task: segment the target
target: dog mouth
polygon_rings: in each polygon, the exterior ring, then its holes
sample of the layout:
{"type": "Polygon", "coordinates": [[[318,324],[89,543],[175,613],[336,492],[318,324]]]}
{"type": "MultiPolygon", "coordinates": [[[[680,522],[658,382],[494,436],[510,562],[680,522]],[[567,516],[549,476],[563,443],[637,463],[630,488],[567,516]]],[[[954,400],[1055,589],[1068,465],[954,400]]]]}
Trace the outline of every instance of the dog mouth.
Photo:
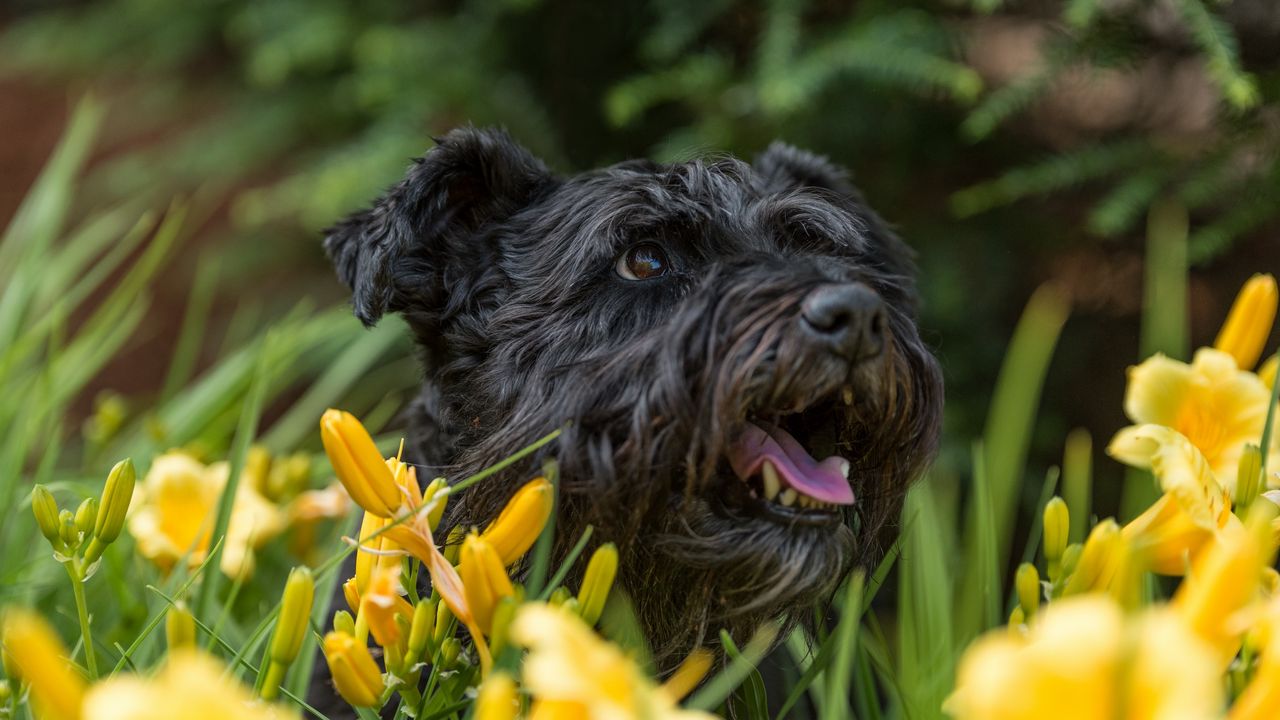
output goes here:
{"type": "Polygon", "coordinates": [[[726,449],[728,464],[737,481],[727,480],[726,504],[760,518],[786,524],[823,525],[840,522],[845,508],[856,503],[849,477],[852,465],[849,459],[838,454],[840,429],[845,422],[851,389],[846,385],[837,397],[821,399],[799,410],[783,413],[753,413],[726,449]]]}

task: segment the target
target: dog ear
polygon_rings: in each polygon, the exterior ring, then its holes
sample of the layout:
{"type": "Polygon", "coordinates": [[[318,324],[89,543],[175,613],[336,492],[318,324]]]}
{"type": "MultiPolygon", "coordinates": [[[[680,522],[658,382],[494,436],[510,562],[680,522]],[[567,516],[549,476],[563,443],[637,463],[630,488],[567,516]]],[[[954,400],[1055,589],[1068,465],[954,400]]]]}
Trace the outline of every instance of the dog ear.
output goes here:
{"type": "Polygon", "coordinates": [[[852,202],[852,210],[866,226],[873,250],[874,261],[885,272],[893,276],[907,292],[908,300],[914,305],[914,281],[915,273],[914,252],[889,227],[867,203],[860,192],[850,181],[848,171],[823,157],[775,140],[752,164],[765,192],[780,192],[803,187],[820,188],[840,196],[852,202]]]}
{"type": "Polygon", "coordinates": [[[391,188],[368,209],[354,214],[327,231],[323,245],[341,280],[352,289],[354,314],[367,325],[374,325],[386,312],[427,311],[438,306],[446,264],[485,252],[481,247],[453,240],[472,236],[487,224],[505,219],[525,206],[555,179],[543,164],[500,129],[458,128],[437,140],[437,146],[413,162],[403,180],[391,188]]]}

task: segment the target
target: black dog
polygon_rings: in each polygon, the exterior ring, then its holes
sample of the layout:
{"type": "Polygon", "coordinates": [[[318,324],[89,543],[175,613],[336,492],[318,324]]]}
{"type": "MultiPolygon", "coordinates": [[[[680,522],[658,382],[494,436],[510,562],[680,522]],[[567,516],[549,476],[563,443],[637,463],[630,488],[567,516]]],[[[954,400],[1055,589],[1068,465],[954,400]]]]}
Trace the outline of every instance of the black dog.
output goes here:
{"type": "MultiPolygon", "coordinates": [[[[622,551],[620,577],[663,669],[725,627],[739,640],[764,620],[804,621],[855,566],[873,564],[895,532],[904,492],[935,452],[943,393],[937,364],[917,334],[911,252],[864,203],[840,169],[811,154],[777,143],[751,164],[726,158],[669,165],[637,160],[569,178],[559,178],[501,131],[462,128],[447,135],[371,208],[333,227],[324,244],[342,280],[352,288],[355,314],[370,326],[391,311],[404,316],[421,349],[427,380],[412,413],[413,459],[455,480],[492,464],[557,427],[567,428],[553,450],[562,469],[558,539],[561,553],[589,523],[622,551]]],[[[444,525],[485,525],[537,465],[529,463],[479,484],[449,505],[444,525]]]]}

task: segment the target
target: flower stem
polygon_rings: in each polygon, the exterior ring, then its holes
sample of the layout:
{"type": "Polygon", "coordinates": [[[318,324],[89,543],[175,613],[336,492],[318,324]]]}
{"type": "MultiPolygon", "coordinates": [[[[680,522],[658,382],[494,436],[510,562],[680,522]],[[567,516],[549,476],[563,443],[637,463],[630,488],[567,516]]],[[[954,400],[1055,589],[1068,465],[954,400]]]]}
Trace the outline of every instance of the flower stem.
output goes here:
{"type": "Polygon", "coordinates": [[[84,583],[81,569],[73,559],[64,564],[71,582],[80,624],[85,652],[86,665],[91,680],[96,680],[98,676],[95,648],[92,638],[88,613],[84,590],[84,583]]]}

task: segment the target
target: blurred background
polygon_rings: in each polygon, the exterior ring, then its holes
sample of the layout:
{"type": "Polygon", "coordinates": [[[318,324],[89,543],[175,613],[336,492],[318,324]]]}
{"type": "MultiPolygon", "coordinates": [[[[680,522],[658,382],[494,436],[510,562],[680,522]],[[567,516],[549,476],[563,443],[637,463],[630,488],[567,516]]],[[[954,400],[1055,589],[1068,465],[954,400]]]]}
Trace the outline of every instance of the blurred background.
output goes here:
{"type": "MultiPolygon", "coordinates": [[[[337,306],[346,298],[319,249],[322,228],[381,193],[436,136],[463,123],[501,125],[558,170],[569,173],[637,156],[676,159],[711,151],[751,157],[776,137],[829,156],[850,169],[867,198],[920,253],[924,334],[942,359],[948,386],[946,445],[937,473],[964,481],[1014,326],[1035,289],[1049,282],[1072,307],[1047,373],[1038,419],[1031,430],[1028,479],[1061,460],[1066,433],[1080,426],[1094,434],[1098,507],[1115,506],[1124,473],[1099,450],[1121,425],[1125,367],[1155,349],[1187,358],[1190,348],[1210,343],[1238,287],[1251,273],[1280,272],[1280,4],[1269,0],[880,1],[476,0],[407,3],[378,0],[103,0],[95,2],[9,1],[0,8],[0,216],[13,216],[85,96],[100,122],[66,213],[69,226],[100,213],[163,209],[176,197],[186,198],[186,229],[154,275],[135,327],[68,400],[70,424],[147,407],[280,318],[337,306]],[[1144,277],[1154,266],[1189,279],[1161,285],[1144,277]]],[[[340,388],[352,411],[390,416],[418,379],[395,327],[340,388]]],[[[338,351],[303,348],[298,360],[320,377],[338,351]]],[[[338,312],[329,323],[354,342],[364,337],[352,319],[338,312]]],[[[267,399],[269,409],[307,392],[302,384],[267,399]]],[[[290,441],[303,437],[314,421],[301,413],[290,441]]],[[[1027,481],[1024,507],[1033,507],[1041,482],[1027,481]]]]}

